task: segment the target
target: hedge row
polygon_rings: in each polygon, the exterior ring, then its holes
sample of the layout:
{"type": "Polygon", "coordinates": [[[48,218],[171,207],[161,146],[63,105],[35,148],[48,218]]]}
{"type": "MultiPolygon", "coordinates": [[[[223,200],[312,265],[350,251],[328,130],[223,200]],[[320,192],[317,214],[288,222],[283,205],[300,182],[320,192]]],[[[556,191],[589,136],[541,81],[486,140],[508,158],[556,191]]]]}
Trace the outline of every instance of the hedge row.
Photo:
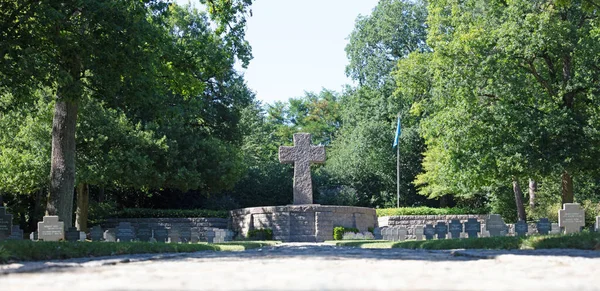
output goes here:
{"type": "Polygon", "coordinates": [[[488,214],[490,210],[486,209],[475,209],[453,208],[441,208],[419,207],[402,207],[400,208],[394,208],[376,209],[377,216],[392,216],[415,215],[450,215],[473,214],[488,214]]]}

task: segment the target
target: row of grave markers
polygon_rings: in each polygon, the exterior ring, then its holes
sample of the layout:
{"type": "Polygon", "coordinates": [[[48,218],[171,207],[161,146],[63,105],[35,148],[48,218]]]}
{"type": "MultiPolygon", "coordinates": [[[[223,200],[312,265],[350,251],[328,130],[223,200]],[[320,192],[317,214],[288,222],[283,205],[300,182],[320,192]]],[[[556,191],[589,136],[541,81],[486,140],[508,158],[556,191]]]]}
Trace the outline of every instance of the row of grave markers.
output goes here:
{"type": "MultiPolygon", "coordinates": [[[[181,228],[151,227],[142,224],[136,229],[132,226],[130,222],[122,222],[115,228],[110,228],[103,231],[100,226],[95,226],[90,229],[90,237],[91,241],[122,242],[140,241],[151,242],[194,243],[201,242],[216,243],[220,243],[233,240],[233,232],[228,230],[215,228],[202,232],[197,228],[181,228]]],[[[71,241],[85,241],[87,237],[86,233],[78,231],[75,227],[69,227],[66,231],[63,222],[59,220],[58,216],[44,216],[43,221],[38,223],[38,231],[30,233],[30,239],[35,241],[39,240],[46,241],[58,241],[62,240],[71,241]]],[[[23,240],[23,231],[17,226],[12,226],[12,215],[6,213],[5,208],[0,207],[0,240],[10,239],[19,240],[23,240]]]]}
{"type": "MultiPolygon", "coordinates": [[[[438,221],[436,225],[430,224],[416,227],[414,231],[415,239],[422,240],[423,236],[428,240],[436,238],[439,239],[468,237],[470,238],[482,236],[482,229],[481,224],[476,218],[470,218],[464,223],[457,219],[453,219],[448,223],[444,221],[438,221]]],[[[568,203],[563,205],[563,209],[559,211],[559,223],[554,225],[546,218],[541,218],[536,224],[536,229],[538,234],[546,235],[550,233],[562,233],[566,234],[580,232],[585,224],[585,214],[583,209],[578,203],[568,203]]],[[[494,214],[488,216],[485,222],[485,231],[491,236],[506,236],[509,232],[509,228],[500,215],[494,214]]],[[[394,226],[375,229],[374,238],[393,241],[404,240],[408,234],[408,230],[404,227],[394,226]]],[[[518,221],[514,226],[515,235],[520,236],[524,236],[530,233],[528,224],[524,221],[518,221]]],[[[595,231],[600,231],[600,216],[596,217],[595,231]]]]}

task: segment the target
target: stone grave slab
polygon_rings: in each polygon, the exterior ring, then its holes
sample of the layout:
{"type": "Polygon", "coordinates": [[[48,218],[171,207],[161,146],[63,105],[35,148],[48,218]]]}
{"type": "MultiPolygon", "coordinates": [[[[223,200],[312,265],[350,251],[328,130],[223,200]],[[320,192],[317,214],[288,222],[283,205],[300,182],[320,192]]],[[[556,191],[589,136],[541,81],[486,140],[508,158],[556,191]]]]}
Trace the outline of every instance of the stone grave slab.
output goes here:
{"type": "Polygon", "coordinates": [[[180,243],[180,234],[179,229],[175,228],[171,228],[168,232],[168,241],[171,243],[180,243]]]}
{"type": "Polygon", "coordinates": [[[418,226],[417,226],[413,229],[414,235],[416,240],[423,240],[424,232],[424,227],[420,225],[418,226]]]}
{"type": "Polygon", "coordinates": [[[529,230],[528,228],[528,224],[524,221],[523,220],[519,220],[515,225],[515,234],[518,236],[526,236],[529,230]]]}
{"type": "Polygon", "coordinates": [[[503,236],[507,234],[507,226],[500,215],[496,214],[490,214],[487,219],[486,222],[486,230],[490,232],[489,233],[491,237],[499,236],[503,236]]]}
{"type": "Polygon", "coordinates": [[[80,236],[79,240],[83,242],[85,242],[87,238],[87,236],[85,232],[80,231],[79,234],[80,232],[80,236]]]}
{"type": "Polygon", "coordinates": [[[210,229],[206,231],[206,237],[207,243],[214,243],[215,236],[216,234],[214,230],[210,229]]]}
{"type": "Polygon", "coordinates": [[[464,230],[467,234],[469,238],[477,238],[479,233],[481,232],[481,223],[475,218],[468,218],[467,222],[464,223],[464,230]]]}
{"type": "Polygon", "coordinates": [[[435,226],[435,232],[437,236],[437,239],[446,239],[446,238],[448,231],[448,227],[446,223],[442,221],[438,221],[436,225],[435,226]]]}
{"type": "Polygon", "coordinates": [[[583,208],[577,203],[563,203],[563,209],[558,211],[559,217],[559,226],[563,229],[565,234],[576,233],[580,232],[581,228],[585,226],[585,213],[583,208]]]}
{"type": "Polygon", "coordinates": [[[424,235],[427,241],[428,240],[432,240],[434,237],[434,236],[436,233],[434,226],[430,224],[426,224],[424,228],[424,235]]]}
{"type": "Polygon", "coordinates": [[[116,238],[118,242],[130,242],[135,240],[136,236],[135,231],[133,227],[130,222],[119,222],[119,223],[116,229],[116,238]]]}
{"type": "Polygon", "coordinates": [[[279,149],[279,159],[281,163],[294,163],[294,172],[293,187],[294,203],[295,205],[304,204],[312,204],[313,202],[312,184],[310,168],[311,163],[325,163],[325,150],[324,146],[315,146],[311,145],[311,135],[307,133],[295,133],[293,136],[294,146],[281,146],[279,149]]]}
{"type": "Polygon", "coordinates": [[[104,239],[103,236],[103,231],[101,227],[101,226],[98,225],[93,227],[90,230],[90,237],[92,241],[101,241],[104,239]]]}
{"type": "Polygon", "coordinates": [[[152,229],[147,225],[149,224],[140,224],[137,229],[136,234],[137,239],[142,242],[149,242],[152,237],[152,229]]]}
{"type": "Polygon", "coordinates": [[[116,236],[116,231],[114,228],[110,228],[106,230],[105,230],[103,235],[104,239],[104,241],[109,242],[115,242],[117,241],[116,236]]]}
{"type": "Polygon", "coordinates": [[[406,240],[407,235],[408,233],[408,229],[407,231],[406,227],[398,227],[398,241],[402,241],[406,240]]]}
{"type": "Polygon", "coordinates": [[[168,231],[165,227],[161,226],[157,227],[155,227],[153,231],[153,237],[156,241],[160,243],[164,243],[167,242],[168,238],[168,231]]]}
{"type": "Polygon", "coordinates": [[[74,227],[69,227],[65,232],[65,240],[70,242],[74,242],[79,240],[80,239],[80,235],[78,230],[74,227]]]}
{"type": "Polygon", "coordinates": [[[390,228],[391,232],[390,240],[393,241],[398,241],[399,239],[399,231],[398,227],[394,227],[396,226],[390,228]]]}
{"type": "Polygon", "coordinates": [[[382,239],[385,240],[390,241],[391,239],[391,229],[388,227],[385,227],[381,228],[382,239]]]}
{"type": "Polygon", "coordinates": [[[11,236],[12,230],[12,218],[13,218],[12,214],[10,214],[6,213],[6,208],[2,207],[0,207],[0,241],[7,239],[11,236]]]}
{"type": "Polygon", "coordinates": [[[31,241],[38,241],[38,233],[34,231],[30,233],[29,237],[31,241]]]}
{"type": "Polygon", "coordinates": [[[551,225],[551,229],[549,233],[550,234],[560,234],[560,228],[558,223],[552,223],[551,225]]]}
{"type": "Polygon", "coordinates": [[[374,238],[378,240],[383,239],[382,232],[382,228],[378,227],[376,227],[375,229],[374,227],[373,234],[374,238]]]}
{"type": "Polygon", "coordinates": [[[548,235],[549,233],[552,229],[552,225],[549,220],[548,218],[540,218],[536,225],[537,232],[542,235],[548,235]]]}
{"type": "Polygon", "coordinates": [[[200,241],[201,233],[199,228],[195,227],[191,228],[191,243],[198,243],[200,241]]]}
{"type": "Polygon", "coordinates": [[[463,231],[463,224],[457,219],[452,219],[450,223],[448,225],[450,235],[451,233],[451,237],[452,239],[456,239],[460,238],[460,235],[463,231]]]}
{"type": "Polygon", "coordinates": [[[223,243],[225,240],[225,230],[223,229],[214,229],[215,235],[214,239],[214,243],[223,243]]]}
{"type": "Polygon", "coordinates": [[[38,239],[44,241],[58,241],[64,239],[64,223],[59,220],[58,216],[44,216],[42,222],[38,222],[38,239]]]}
{"type": "Polygon", "coordinates": [[[23,240],[24,238],[24,234],[22,229],[18,225],[16,226],[12,226],[12,231],[11,235],[6,239],[10,240],[23,240]]]}
{"type": "Polygon", "coordinates": [[[180,235],[180,241],[183,243],[190,243],[192,239],[192,235],[191,230],[190,228],[181,228],[179,229],[180,235]]]}

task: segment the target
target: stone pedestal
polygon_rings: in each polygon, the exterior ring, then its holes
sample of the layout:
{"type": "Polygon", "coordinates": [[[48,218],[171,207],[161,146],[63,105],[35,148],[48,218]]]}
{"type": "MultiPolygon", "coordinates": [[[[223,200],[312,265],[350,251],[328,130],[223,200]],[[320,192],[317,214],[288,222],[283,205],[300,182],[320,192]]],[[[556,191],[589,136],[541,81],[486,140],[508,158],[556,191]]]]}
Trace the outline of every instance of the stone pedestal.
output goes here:
{"type": "Polygon", "coordinates": [[[273,239],[288,242],[320,242],[333,239],[333,228],[337,226],[352,227],[357,228],[362,232],[368,231],[370,227],[377,227],[377,217],[375,209],[360,207],[338,206],[332,206],[313,204],[306,204],[304,205],[270,206],[239,209],[230,211],[231,223],[231,228],[239,234],[243,236],[247,235],[249,230],[258,229],[271,229],[273,232],[273,239]]]}

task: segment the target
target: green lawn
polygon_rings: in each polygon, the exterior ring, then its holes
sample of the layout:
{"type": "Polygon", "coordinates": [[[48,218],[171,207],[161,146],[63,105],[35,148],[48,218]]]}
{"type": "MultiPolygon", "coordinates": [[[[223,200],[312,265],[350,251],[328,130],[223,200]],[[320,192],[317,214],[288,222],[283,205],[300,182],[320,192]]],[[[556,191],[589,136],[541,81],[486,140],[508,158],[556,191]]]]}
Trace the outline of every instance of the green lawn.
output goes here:
{"type": "Polygon", "coordinates": [[[361,240],[331,241],[326,242],[339,246],[348,246],[364,248],[395,248],[418,249],[443,250],[446,249],[503,249],[507,250],[512,249],[541,249],[564,248],[591,250],[600,250],[600,233],[583,232],[578,234],[566,235],[537,236],[523,237],[499,237],[477,238],[436,240],[410,241],[395,242],[385,241],[361,240]]]}
{"type": "Polygon", "coordinates": [[[203,243],[193,244],[177,244],[134,242],[123,243],[117,242],[112,243],[102,242],[36,242],[24,240],[25,241],[8,241],[0,242],[0,263],[5,263],[15,261],[23,261],[44,260],[107,256],[130,254],[155,253],[172,253],[206,251],[241,251],[249,249],[278,244],[278,241],[238,241],[214,244],[203,243]]]}

